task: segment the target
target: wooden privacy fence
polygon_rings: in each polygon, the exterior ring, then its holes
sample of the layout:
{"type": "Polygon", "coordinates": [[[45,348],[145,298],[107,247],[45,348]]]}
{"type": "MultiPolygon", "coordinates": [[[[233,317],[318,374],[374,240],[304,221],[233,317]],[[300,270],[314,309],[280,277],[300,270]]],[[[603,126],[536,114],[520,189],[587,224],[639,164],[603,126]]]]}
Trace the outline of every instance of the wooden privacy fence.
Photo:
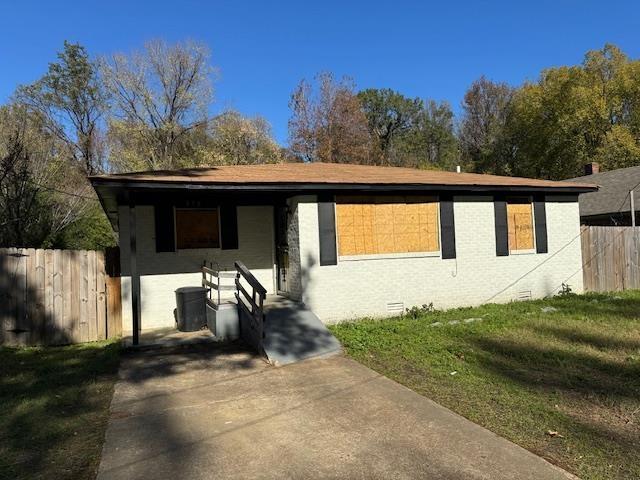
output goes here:
{"type": "Polygon", "coordinates": [[[107,265],[104,252],[80,250],[54,250],[6,248],[0,250],[0,345],[53,345],[93,341],[116,337],[122,334],[120,291],[120,280],[116,266],[109,264],[117,261],[117,252],[107,252],[107,265]]]}
{"type": "Polygon", "coordinates": [[[640,289],[640,227],[587,226],[583,228],[581,235],[584,290],[598,292],[623,290],[628,289],[640,289]]]}

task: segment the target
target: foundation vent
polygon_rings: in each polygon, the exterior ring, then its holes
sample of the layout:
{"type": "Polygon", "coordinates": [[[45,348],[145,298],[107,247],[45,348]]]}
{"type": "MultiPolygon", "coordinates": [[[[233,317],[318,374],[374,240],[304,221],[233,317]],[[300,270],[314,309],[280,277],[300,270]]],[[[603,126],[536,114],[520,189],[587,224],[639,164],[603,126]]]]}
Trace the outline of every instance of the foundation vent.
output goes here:
{"type": "Polygon", "coordinates": [[[397,314],[401,314],[405,311],[403,302],[387,302],[386,305],[387,312],[397,314]]]}
{"type": "Polygon", "coordinates": [[[515,300],[518,301],[524,301],[531,300],[532,298],[532,291],[530,290],[524,290],[526,291],[521,291],[516,294],[516,296],[515,300]]]}

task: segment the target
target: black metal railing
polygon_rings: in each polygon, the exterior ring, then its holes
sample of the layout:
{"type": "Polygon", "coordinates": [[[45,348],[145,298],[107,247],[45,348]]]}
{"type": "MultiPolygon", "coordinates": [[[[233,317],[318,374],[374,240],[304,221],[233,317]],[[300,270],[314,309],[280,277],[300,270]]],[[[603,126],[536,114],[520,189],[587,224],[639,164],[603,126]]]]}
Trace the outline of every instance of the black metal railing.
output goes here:
{"type": "Polygon", "coordinates": [[[237,275],[235,280],[236,294],[236,298],[238,305],[241,324],[241,334],[244,340],[254,347],[258,351],[262,353],[262,343],[264,336],[264,325],[265,319],[264,306],[264,302],[266,298],[266,290],[245,265],[241,261],[236,261],[235,264],[237,275]],[[246,289],[243,283],[249,287],[246,289]]]}

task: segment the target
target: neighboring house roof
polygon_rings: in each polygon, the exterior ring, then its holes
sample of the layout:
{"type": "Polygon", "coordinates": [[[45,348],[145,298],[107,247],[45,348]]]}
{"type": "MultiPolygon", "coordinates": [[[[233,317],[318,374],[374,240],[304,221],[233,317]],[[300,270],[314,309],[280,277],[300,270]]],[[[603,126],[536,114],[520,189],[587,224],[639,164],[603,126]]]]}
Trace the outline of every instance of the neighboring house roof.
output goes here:
{"type": "Polygon", "coordinates": [[[482,189],[519,190],[537,189],[580,193],[594,190],[598,188],[590,182],[579,182],[573,183],[469,173],[460,173],[397,167],[367,166],[363,165],[323,163],[282,163],[271,164],[228,166],[152,171],[92,176],[91,180],[94,185],[118,184],[122,186],[130,186],[146,184],[163,184],[168,187],[176,184],[193,185],[271,187],[275,189],[286,186],[328,187],[333,186],[402,186],[459,187],[463,189],[473,187],[481,187],[482,189]]]}
{"type": "MultiPolygon", "coordinates": [[[[579,197],[580,214],[582,217],[587,216],[611,214],[630,210],[630,198],[629,194],[630,190],[640,187],[640,166],[636,166],[593,174],[565,180],[568,182],[589,183],[596,184],[600,187],[598,191],[586,193],[579,197]]],[[[636,201],[636,208],[640,208],[640,202],[636,201]]]]}

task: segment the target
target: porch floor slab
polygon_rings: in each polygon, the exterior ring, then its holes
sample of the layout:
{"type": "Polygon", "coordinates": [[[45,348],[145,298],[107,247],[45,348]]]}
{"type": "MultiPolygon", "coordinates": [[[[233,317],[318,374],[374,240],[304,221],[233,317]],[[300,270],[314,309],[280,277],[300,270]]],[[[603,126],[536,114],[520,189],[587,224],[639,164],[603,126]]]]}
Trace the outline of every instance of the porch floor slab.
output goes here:
{"type": "Polygon", "coordinates": [[[543,480],[575,478],[537,456],[352,360],[339,355],[330,358],[309,360],[277,368],[256,356],[231,346],[207,344],[184,348],[129,352],[123,360],[111,407],[111,414],[97,480],[127,480],[140,478],[197,480],[204,479],[339,478],[362,479],[530,479],[543,480]]]}
{"type": "Polygon", "coordinates": [[[132,331],[124,332],[122,341],[124,346],[128,348],[141,348],[172,347],[205,343],[214,343],[218,341],[208,328],[191,332],[183,332],[171,327],[159,328],[143,330],[139,336],[139,344],[136,346],[133,345],[132,331]]]}

